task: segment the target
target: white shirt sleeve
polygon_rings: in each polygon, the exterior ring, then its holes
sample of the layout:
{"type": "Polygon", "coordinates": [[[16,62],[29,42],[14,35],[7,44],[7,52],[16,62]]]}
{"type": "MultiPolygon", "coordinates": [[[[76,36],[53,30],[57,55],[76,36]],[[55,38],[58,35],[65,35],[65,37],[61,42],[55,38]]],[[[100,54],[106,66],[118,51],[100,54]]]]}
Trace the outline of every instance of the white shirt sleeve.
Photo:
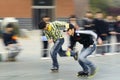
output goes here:
{"type": "Polygon", "coordinates": [[[92,35],[92,36],[96,41],[97,37],[97,34],[95,32],[88,30],[77,30],[76,33],[79,33],[92,35]]]}

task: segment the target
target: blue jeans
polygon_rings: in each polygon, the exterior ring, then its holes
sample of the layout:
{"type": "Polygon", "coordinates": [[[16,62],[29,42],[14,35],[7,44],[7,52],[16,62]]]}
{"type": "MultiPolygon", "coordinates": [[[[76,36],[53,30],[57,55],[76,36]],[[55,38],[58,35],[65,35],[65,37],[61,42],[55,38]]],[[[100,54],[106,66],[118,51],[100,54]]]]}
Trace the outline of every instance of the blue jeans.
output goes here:
{"type": "Polygon", "coordinates": [[[53,63],[53,67],[55,67],[59,68],[59,65],[57,59],[57,54],[58,52],[61,57],[67,56],[66,55],[66,50],[65,52],[62,48],[62,46],[64,42],[64,38],[60,38],[62,39],[58,39],[55,43],[53,47],[50,52],[53,63]]]}
{"type": "Polygon", "coordinates": [[[84,48],[82,49],[80,55],[79,53],[78,61],[82,68],[84,72],[89,72],[89,69],[95,68],[94,64],[90,61],[87,59],[87,56],[91,55],[93,52],[94,50],[95,52],[96,46],[94,43],[92,47],[84,48]]]}

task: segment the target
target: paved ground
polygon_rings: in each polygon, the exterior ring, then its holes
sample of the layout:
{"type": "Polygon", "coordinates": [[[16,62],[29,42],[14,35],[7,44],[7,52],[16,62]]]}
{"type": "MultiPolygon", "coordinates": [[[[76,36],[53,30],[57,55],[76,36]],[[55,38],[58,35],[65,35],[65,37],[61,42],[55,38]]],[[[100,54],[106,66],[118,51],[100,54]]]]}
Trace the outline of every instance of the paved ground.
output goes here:
{"type": "MultiPolygon", "coordinates": [[[[120,54],[112,55],[108,56],[92,57],[88,58],[95,63],[98,67],[99,68],[97,74],[93,77],[95,78],[90,79],[86,79],[78,78],[76,75],[77,72],[81,70],[81,68],[78,64],[77,61],[74,61],[73,58],[60,58],[59,56],[60,69],[59,73],[52,73],[50,72],[51,64],[51,60],[41,60],[40,58],[41,48],[41,44],[39,40],[40,38],[38,33],[40,32],[36,32],[33,34],[33,33],[29,35],[32,35],[29,39],[21,39],[19,40],[22,45],[24,50],[23,51],[18,57],[18,61],[16,62],[10,62],[12,63],[5,62],[1,62],[0,65],[0,80],[119,80],[120,78],[119,76],[120,72],[120,59],[119,61],[120,54]]],[[[4,57],[5,55],[5,51],[3,46],[0,40],[0,51],[4,53],[4,57]]],[[[68,45],[64,45],[64,49],[66,49],[66,46],[68,45]]],[[[66,41],[65,44],[67,43],[66,41]]]]}
{"type": "MultiPolygon", "coordinates": [[[[0,80],[85,80],[87,79],[78,78],[76,75],[76,74],[80,69],[81,71],[81,69],[78,64],[79,63],[75,62],[72,58],[60,58],[59,61],[60,65],[60,69],[59,73],[51,73],[49,69],[50,69],[51,65],[51,60],[44,60],[30,61],[24,62],[22,61],[10,63],[0,63],[0,80]]],[[[94,57],[90,58],[98,67],[99,69],[94,77],[95,78],[89,79],[86,80],[119,80],[120,78],[119,76],[120,72],[120,61],[119,59],[120,55],[113,55],[115,56],[110,56],[94,57]]]]}

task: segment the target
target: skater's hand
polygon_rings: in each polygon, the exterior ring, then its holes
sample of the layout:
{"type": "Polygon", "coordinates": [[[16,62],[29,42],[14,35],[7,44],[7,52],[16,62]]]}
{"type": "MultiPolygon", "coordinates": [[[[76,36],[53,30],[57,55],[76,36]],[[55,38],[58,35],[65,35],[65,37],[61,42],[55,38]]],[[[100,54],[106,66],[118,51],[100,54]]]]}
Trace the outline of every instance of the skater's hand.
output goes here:
{"type": "Polygon", "coordinates": [[[14,40],[17,40],[18,38],[18,37],[14,35],[15,36],[12,36],[13,41],[14,40]]]}
{"type": "Polygon", "coordinates": [[[107,36],[107,34],[101,34],[101,36],[107,36]]]}
{"type": "Polygon", "coordinates": [[[17,46],[21,46],[21,44],[19,43],[17,43],[17,46]]]}
{"type": "Polygon", "coordinates": [[[49,43],[52,43],[53,41],[53,39],[48,40],[49,43]]]}
{"type": "Polygon", "coordinates": [[[12,47],[13,45],[14,44],[9,44],[8,47],[12,47]]]}
{"type": "Polygon", "coordinates": [[[98,45],[102,45],[103,43],[102,39],[100,38],[99,37],[97,43],[98,41],[98,45]]]}
{"type": "Polygon", "coordinates": [[[67,51],[71,51],[71,48],[68,48],[67,51]]]}
{"type": "Polygon", "coordinates": [[[118,33],[113,31],[108,33],[111,33],[109,34],[115,35],[118,33]]]}

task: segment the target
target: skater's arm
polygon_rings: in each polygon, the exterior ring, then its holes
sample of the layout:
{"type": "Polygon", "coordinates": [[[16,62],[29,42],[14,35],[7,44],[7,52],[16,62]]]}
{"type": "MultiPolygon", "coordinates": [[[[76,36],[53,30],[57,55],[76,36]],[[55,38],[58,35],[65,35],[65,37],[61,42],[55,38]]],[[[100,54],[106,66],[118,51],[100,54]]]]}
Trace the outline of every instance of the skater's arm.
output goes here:
{"type": "Polygon", "coordinates": [[[3,38],[3,42],[6,47],[8,44],[7,40],[3,38]]]}
{"type": "Polygon", "coordinates": [[[46,32],[45,35],[47,39],[48,42],[50,43],[54,42],[53,41],[52,37],[47,34],[46,32]]]}
{"type": "Polygon", "coordinates": [[[9,35],[8,35],[5,33],[3,33],[2,37],[4,45],[7,46],[10,44],[15,43],[17,43],[16,36],[15,38],[13,34],[9,35]],[[10,40],[9,38],[10,36],[10,40]]]}
{"type": "Polygon", "coordinates": [[[69,28],[69,23],[62,21],[54,21],[53,24],[55,24],[60,27],[69,28]]]}
{"type": "Polygon", "coordinates": [[[68,47],[73,50],[74,45],[75,47],[76,42],[71,42],[70,46],[68,47]]]}
{"type": "Polygon", "coordinates": [[[95,39],[97,39],[97,34],[92,31],[88,30],[78,30],[80,31],[76,31],[76,33],[84,34],[93,35],[91,36],[95,39]]]}
{"type": "Polygon", "coordinates": [[[46,32],[45,34],[46,37],[49,41],[51,38],[46,32]]]}
{"type": "Polygon", "coordinates": [[[76,43],[77,42],[72,39],[74,38],[70,38],[70,44],[69,49],[72,49],[73,51],[73,47],[74,47],[76,43]]]}

